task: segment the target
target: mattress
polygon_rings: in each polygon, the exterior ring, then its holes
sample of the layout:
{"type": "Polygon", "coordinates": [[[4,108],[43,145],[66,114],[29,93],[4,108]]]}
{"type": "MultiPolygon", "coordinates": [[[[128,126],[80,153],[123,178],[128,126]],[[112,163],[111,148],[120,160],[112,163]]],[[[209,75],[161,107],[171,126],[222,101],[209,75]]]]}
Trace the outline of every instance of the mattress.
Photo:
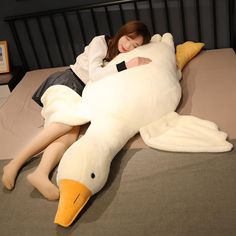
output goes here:
{"type": "Polygon", "coordinates": [[[230,139],[236,139],[236,127],[235,123],[236,111],[236,96],[235,92],[236,84],[236,58],[235,53],[232,49],[228,48],[226,49],[204,50],[186,66],[183,72],[183,78],[181,82],[183,94],[181,103],[177,111],[181,114],[189,114],[215,122],[219,126],[221,130],[225,131],[230,139]]]}
{"type": "MultiPolygon", "coordinates": [[[[177,110],[178,113],[192,115],[215,122],[219,128],[227,133],[230,139],[236,139],[236,125],[234,125],[236,114],[236,96],[234,92],[236,85],[236,57],[233,49],[227,48],[226,49],[204,50],[187,65],[183,71],[183,77],[181,82],[183,90],[182,100],[177,110]]],[[[12,159],[26,143],[43,128],[43,120],[40,114],[41,108],[31,99],[32,95],[38,86],[53,72],[66,69],[64,67],[54,68],[37,70],[26,73],[20,84],[14,89],[11,95],[3,105],[0,110],[0,159],[12,159]]],[[[127,143],[124,148],[148,148],[138,134],[127,143]]],[[[88,125],[82,127],[81,136],[85,132],[88,125]]]]}

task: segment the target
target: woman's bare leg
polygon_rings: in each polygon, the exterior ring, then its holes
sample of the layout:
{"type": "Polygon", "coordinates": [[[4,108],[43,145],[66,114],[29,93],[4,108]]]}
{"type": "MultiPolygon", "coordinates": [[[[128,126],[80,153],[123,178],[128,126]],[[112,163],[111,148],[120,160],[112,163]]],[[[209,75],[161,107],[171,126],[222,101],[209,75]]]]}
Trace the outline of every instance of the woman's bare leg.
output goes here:
{"type": "Polygon", "coordinates": [[[51,123],[50,125],[45,128],[34,138],[33,138],[29,144],[25,146],[17,156],[17,157],[10,161],[3,169],[2,183],[7,189],[11,190],[14,188],[15,182],[16,177],[19,171],[26,161],[30,160],[33,156],[37,154],[44,149],[52,142],[59,137],[72,130],[72,126],[67,125],[60,123],[51,123]]]}
{"type": "Polygon", "coordinates": [[[46,198],[49,200],[57,200],[59,197],[59,191],[57,187],[49,180],[49,175],[51,171],[55,168],[61,159],[64,153],[72,143],[73,143],[77,140],[79,132],[79,127],[74,127],[73,129],[53,142],[46,148],[44,152],[41,160],[38,166],[35,171],[27,176],[28,181],[46,198]]]}

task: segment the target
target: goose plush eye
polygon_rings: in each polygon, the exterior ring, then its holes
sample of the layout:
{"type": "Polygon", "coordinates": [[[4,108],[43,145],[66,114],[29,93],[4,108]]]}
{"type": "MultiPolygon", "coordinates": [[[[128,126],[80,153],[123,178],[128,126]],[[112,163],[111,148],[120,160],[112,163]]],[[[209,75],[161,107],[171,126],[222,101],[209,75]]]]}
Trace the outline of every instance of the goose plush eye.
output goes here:
{"type": "Polygon", "coordinates": [[[91,178],[94,179],[95,178],[95,174],[93,173],[91,173],[91,178]]]}

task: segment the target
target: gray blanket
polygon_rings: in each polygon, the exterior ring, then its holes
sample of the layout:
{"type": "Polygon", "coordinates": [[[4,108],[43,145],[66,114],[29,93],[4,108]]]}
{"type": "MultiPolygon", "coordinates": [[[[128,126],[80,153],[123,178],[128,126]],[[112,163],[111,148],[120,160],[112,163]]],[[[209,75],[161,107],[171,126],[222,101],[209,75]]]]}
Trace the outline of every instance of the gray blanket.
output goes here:
{"type": "MultiPolygon", "coordinates": [[[[178,153],[164,152],[147,148],[145,149],[136,149],[122,150],[113,161],[108,181],[104,189],[93,197],[71,227],[65,228],[58,226],[53,223],[58,203],[45,200],[33,187],[28,184],[26,177],[35,167],[40,162],[37,158],[24,167],[17,179],[16,186],[12,192],[7,191],[1,185],[0,200],[0,236],[37,236],[72,235],[89,236],[107,236],[111,235],[120,236],[130,235],[141,236],[151,235],[170,236],[178,235],[185,236],[209,236],[236,235],[236,150],[226,153],[178,153]]],[[[8,160],[0,160],[0,171],[8,160]]],[[[51,176],[54,183],[56,171],[51,176]]],[[[236,145],[236,139],[232,143],[236,145]]]]}

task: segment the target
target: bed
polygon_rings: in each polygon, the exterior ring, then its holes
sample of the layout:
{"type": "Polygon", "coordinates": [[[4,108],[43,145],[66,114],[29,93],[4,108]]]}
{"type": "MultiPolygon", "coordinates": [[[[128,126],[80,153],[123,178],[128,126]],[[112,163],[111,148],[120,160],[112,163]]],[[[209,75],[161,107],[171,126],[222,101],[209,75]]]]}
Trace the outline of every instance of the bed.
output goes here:
{"type": "MultiPolygon", "coordinates": [[[[80,51],[93,35],[103,31],[112,34],[115,28],[130,18],[136,18],[145,21],[153,33],[171,31],[177,44],[190,40],[206,42],[205,48],[184,67],[181,83],[183,95],[177,111],[181,114],[189,114],[215,122],[228,136],[230,142],[236,145],[235,105],[236,97],[234,89],[236,85],[235,26],[234,1],[179,1],[175,0],[163,1],[121,1],[62,9],[6,18],[13,33],[22,63],[27,73],[0,109],[0,172],[2,176],[2,168],[19,150],[29,140],[43,128],[43,120],[40,114],[41,108],[30,99],[34,91],[48,75],[55,71],[62,70],[70,64],[74,53],[80,51]],[[75,24],[79,27],[80,45],[67,26],[75,24]],[[57,27],[61,21],[67,33],[65,38],[58,37],[64,30],[57,27]],[[57,36],[61,41],[46,40],[49,32],[57,36]],[[189,16],[196,27],[189,27],[189,16]],[[206,19],[213,24],[200,24],[206,19]],[[195,16],[194,20],[188,15],[192,12],[195,16]],[[101,21],[97,22],[95,17],[100,17],[101,21]],[[86,24],[91,26],[84,30],[86,24]],[[227,27],[221,26],[227,23],[227,27]]],[[[201,235],[234,235],[236,231],[235,221],[236,215],[236,150],[225,153],[188,153],[166,152],[148,148],[138,134],[125,145],[113,160],[108,181],[104,188],[91,199],[71,227],[65,229],[52,223],[59,203],[46,201],[26,180],[27,174],[33,170],[39,162],[40,154],[24,167],[17,179],[16,186],[12,192],[7,191],[1,185],[0,200],[0,221],[1,235],[106,235],[201,235]]],[[[52,181],[55,182],[56,170],[52,174],[52,181]]],[[[84,126],[82,136],[88,126],[84,126]]]]}

